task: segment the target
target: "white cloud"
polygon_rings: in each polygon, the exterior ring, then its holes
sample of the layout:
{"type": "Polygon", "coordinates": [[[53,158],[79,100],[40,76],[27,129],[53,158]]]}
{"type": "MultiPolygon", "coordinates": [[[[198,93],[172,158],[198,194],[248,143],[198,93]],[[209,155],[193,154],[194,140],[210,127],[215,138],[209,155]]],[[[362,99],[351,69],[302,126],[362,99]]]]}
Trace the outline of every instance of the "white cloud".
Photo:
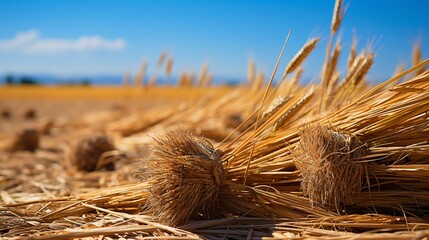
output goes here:
{"type": "Polygon", "coordinates": [[[32,29],[25,32],[18,32],[13,39],[0,40],[0,49],[4,49],[9,50],[7,49],[13,50],[22,48],[26,46],[27,46],[35,41],[39,38],[39,34],[38,30],[34,29],[32,29]]]}
{"type": "Polygon", "coordinates": [[[54,38],[41,38],[38,29],[32,29],[24,32],[18,32],[13,39],[4,39],[0,40],[0,50],[17,50],[26,53],[36,54],[74,52],[80,52],[90,50],[119,50],[124,48],[126,44],[125,39],[119,38],[112,40],[105,39],[97,35],[89,36],[82,35],[76,39],[54,38]]]}

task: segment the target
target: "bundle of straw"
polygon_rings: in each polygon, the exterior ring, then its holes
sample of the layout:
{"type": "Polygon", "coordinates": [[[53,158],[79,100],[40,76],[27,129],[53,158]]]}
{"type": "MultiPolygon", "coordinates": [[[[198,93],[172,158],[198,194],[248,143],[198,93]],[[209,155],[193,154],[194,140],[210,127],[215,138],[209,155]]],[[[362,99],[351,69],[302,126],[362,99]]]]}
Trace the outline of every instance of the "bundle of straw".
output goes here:
{"type": "Polygon", "coordinates": [[[140,175],[144,177],[151,185],[148,189],[149,195],[146,205],[147,210],[159,220],[163,223],[175,226],[186,223],[190,219],[210,218],[219,215],[219,205],[217,197],[225,179],[225,173],[220,159],[221,153],[211,145],[208,141],[203,138],[197,138],[188,132],[181,130],[169,131],[164,138],[156,139],[156,144],[153,151],[153,157],[146,162],[144,171],[140,175]]]}
{"type": "Polygon", "coordinates": [[[325,205],[335,204],[337,206],[345,201],[353,195],[361,193],[362,183],[362,175],[364,177],[365,165],[359,160],[367,155],[367,150],[357,137],[343,132],[340,132],[332,128],[319,125],[313,126],[304,126],[300,133],[301,139],[296,148],[294,153],[296,156],[295,163],[298,169],[301,173],[302,179],[301,187],[303,192],[309,199],[312,203],[316,202],[325,205]]]}
{"type": "Polygon", "coordinates": [[[116,150],[116,149],[112,142],[106,135],[102,134],[96,134],[94,135],[88,136],[81,139],[74,145],[70,154],[69,161],[69,165],[74,168],[79,170],[90,171],[100,170],[102,168],[110,169],[110,170],[114,169],[114,163],[110,161],[106,161],[105,155],[109,152],[116,150]]]}

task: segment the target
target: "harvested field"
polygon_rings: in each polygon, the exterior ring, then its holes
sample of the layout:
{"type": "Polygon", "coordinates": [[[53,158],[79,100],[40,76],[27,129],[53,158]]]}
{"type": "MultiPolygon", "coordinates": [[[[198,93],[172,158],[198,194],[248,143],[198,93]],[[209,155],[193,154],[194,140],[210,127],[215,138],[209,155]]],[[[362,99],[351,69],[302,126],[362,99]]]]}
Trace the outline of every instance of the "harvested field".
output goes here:
{"type": "MultiPolygon", "coordinates": [[[[231,239],[254,238],[348,238],[379,239],[388,238],[403,239],[416,238],[427,235],[429,201],[428,148],[426,134],[428,130],[428,86],[429,75],[427,71],[409,80],[387,88],[395,78],[373,88],[367,87],[352,91],[352,99],[338,107],[318,113],[321,86],[296,87],[297,91],[280,101],[267,100],[262,111],[258,111],[263,95],[263,89],[250,98],[241,92],[251,91],[246,87],[216,90],[179,88],[178,91],[193,91],[196,97],[178,97],[172,103],[167,95],[146,102],[144,94],[136,99],[109,98],[111,99],[72,98],[42,99],[38,96],[45,88],[35,88],[30,96],[3,99],[1,107],[10,111],[11,116],[1,120],[1,175],[1,229],[3,237],[12,238],[21,237],[57,239],[105,236],[132,238],[200,238],[217,239],[225,236],[231,239]],[[115,169],[88,172],[78,171],[68,163],[73,141],[102,132],[111,138],[116,148],[104,156],[115,165],[115,169]],[[40,131],[40,143],[34,152],[6,148],[26,127],[40,131]],[[196,136],[203,135],[211,144],[188,138],[189,146],[179,150],[182,143],[173,140],[175,132],[165,131],[174,129],[196,136]],[[211,176],[210,164],[197,175],[185,175],[197,170],[217,155],[225,173],[211,176]],[[191,163],[192,143],[199,149],[193,154],[207,154],[204,158],[191,163]],[[27,119],[21,113],[30,107],[38,114],[35,119],[27,119]],[[208,203],[205,197],[210,186],[216,186],[208,203]],[[162,154],[164,144],[170,144],[168,155],[162,154]],[[49,119],[50,133],[42,133],[49,119]],[[240,123],[231,125],[231,117],[240,123]],[[163,164],[175,164],[171,170],[163,164]],[[159,199],[163,204],[152,207],[159,199]],[[152,149],[159,153],[153,158],[152,149]],[[189,205],[194,200],[196,205],[189,205]]],[[[114,91],[127,91],[121,88],[114,91]]]]}

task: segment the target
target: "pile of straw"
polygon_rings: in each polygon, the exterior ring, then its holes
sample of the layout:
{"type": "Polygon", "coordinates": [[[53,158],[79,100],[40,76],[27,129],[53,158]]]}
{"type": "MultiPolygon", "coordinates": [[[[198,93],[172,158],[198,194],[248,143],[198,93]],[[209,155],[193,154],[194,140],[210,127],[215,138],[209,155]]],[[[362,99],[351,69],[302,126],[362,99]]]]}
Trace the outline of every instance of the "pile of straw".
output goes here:
{"type": "Polygon", "coordinates": [[[33,128],[26,128],[16,134],[14,138],[8,147],[8,150],[15,151],[23,150],[26,151],[36,151],[39,146],[40,142],[40,132],[37,130],[33,128]]]}
{"type": "Polygon", "coordinates": [[[341,132],[329,127],[318,125],[313,126],[304,126],[300,133],[300,140],[294,152],[296,156],[295,163],[297,168],[301,173],[302,178],[301,187],[303,192],[309,199],[311,203],[317,202],[326,205],[333,204],[337,206],[345,202],[354,194],[359,194],[362,188],[365,165],[360,160],[367,155],[367,149],[359,140],[356,136],[341,132]]]}
{"type": "Polygon", "coordinates": [[[188,132],[181,130],[169,131],[165,137],[156,140],[153,152],[153,157],[146,161],[145,168],[141,174],[147,181],[151,183],[148,189],[149,195],[145,208],[160,221],[169,225],[176,226],[185,224],[188,220],[203,219],[210,219],[219,215],[220,209],[218,198],[219,191],[224,183],[225,173],[220,159],[221,153],[216,149],[205,138],[197,138],[188,132]]]}
{"type": "Polygon", "coordinates": [[[109,152],[116,150],[116,149],[112,142],[106,135],[102,134],[96,134],[91,136],[85,137],[81,139],[74,145],[70,154],[69,161],[69,165],[74,168],[78,170],[88,171],[92,171],[99,170],[103,168],[111,170],[115,169],[114,168],[114,162],[108,160],[106,156],[109,152]]]}
{"type": "Polygon", "coordinates": [[[37,115],[36,112],[36,110],[31,108],[27,110],[26,110],[23,115],[24,118],[31,120],[31,119],[35,119],[37,115]]]}

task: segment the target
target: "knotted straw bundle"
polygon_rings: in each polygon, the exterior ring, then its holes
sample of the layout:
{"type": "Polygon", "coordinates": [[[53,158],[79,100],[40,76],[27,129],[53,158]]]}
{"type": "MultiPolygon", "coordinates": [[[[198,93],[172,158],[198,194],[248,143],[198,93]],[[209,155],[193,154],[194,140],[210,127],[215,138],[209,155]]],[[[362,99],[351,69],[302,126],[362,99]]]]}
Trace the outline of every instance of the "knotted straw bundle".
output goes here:
{"type": "Polygon", "coordinates": [[[194,137],[191,133],[180,130],[167,132],[166,136],[156,139],[153,148],[153,153],[152,157],[145,161],[145,168],[141,174],[150,182],[148,189],[150,193],[145,207],[147,211],[154,215],[160,221],[171,226],[176,226],[184,224],[189,220],[202,219],[207,219],[219,216],[220,212],[218,197],[219,190],[222,186],[225,179],[225,171],[221,162],[221,152],[213,147],[207,140],[201,137],[194,137]]]}
{"type": "Polygon", "coordinates": [[[365,171],[365,163],[361,160],[363,156],[367,155],[367,149],[359,140],[356,136],[340,131],[330,126],[324,126],[317,124],[313,126],[308,125],[303,128],[300,133],[300,141],[295,150],[295,164],[300,171],[302,179],[301,188],[303,192],[309,199],[312,204],[317,203],[325,205],[334,205],[337,207],[342,203],[350,199],[352,195],[360,192],[362,188],[362,177],[365,171]]]}
{"type": "Polygon", "coordinates": [[[100,170],[101,168],[105,168],[109,170],[114,168],[113,162],[107,161],[103,154],[107,153],[116,149],[110,139],[106,135],[102,134],[96,134],[96,135],[85,137],[79,140],[73,147],[70,156],[69,160],[69,164],[73,167],[79,170],[87,171],[91,171],[100,170]]]}
{"type": "Polygon", "coordinates": [[[34,152],[39,147],[40,141],[40,135],[39,131],[33,128],[27,128],[16,134],[15,138],[13,140],[10,148],[13,151],[21,150],[32,151],[34,152]]]}

